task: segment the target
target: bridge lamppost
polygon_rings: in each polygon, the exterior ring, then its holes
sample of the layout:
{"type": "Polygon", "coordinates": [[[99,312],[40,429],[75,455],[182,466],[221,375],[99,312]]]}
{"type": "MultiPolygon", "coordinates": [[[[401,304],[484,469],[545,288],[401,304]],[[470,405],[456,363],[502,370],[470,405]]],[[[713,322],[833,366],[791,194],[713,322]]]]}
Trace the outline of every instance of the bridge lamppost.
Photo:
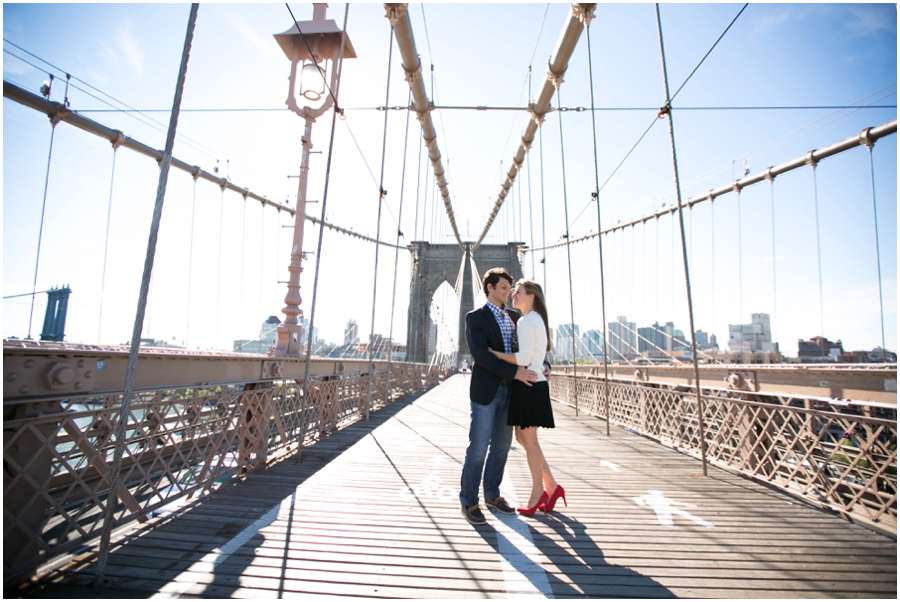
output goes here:
{"type": "Polygon", "coordinates": [[[356,58],[355,53],[348,37],[338,28],[333,20],[325,20],[327,4],[315,2],[312,21],[296,22],[288,31],[273,36],[291,62],[288,93],[286,104],[289,109],[305,120],[305,129],[301,139],[303,148],[301,161],[289,273],[288,289],[283,310],[285,319],[277,328],[277,338],[274,356],[299,356],[302,352],[303,327],[299,320],[302,316],[300,289],[300,275],[302,271],[304,223],[306,218],[307,188],[312,124],[335,104],[334,92],[342,50],[344,58],[356,58]],[[298,64],[300,68],[299,85],[297,81],[298,64]]]}

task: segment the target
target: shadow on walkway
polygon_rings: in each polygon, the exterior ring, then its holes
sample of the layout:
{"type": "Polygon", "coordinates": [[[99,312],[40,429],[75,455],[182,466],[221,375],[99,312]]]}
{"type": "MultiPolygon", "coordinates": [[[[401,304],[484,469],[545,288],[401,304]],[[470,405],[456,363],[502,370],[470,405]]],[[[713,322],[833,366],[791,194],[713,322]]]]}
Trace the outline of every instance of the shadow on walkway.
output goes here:
{"type": "MultiPolygon", "coordinates": [[[[426,392],[405,396],[370,414],[369,427],[365,426],[364,418],[324,437],[312,445],[302,448],[300,460],[294,455],[231,480],[209,494],[189,502],[171,514],[160,517],[142,526],[111,546],[104,584],[93,588],[97,551],[96,547],[78,556],[56,571],[20,588],[3,592],[5,598],[146,598],[168,591],[167,597],[178,597],[179,585],[172,580],[197,562],[211,562],[208,574],[215,576],[199,597],[225,598],[234,594],[242,587],[233,578],[217,574],[219,570],[229,566],[228,574],[233,575],[236,567],[250,565],[255,558],[254,549],[266,541],[257,528],[271,523],[278,515],[279,508],[291,507],[288,520],[294,516],[294,494],[300,485],[325,468],[345,451],[420,398],[426,392]],[[253,508],[248,513],[246,480],[250,477],[264,485],[252,493],[253,508]],[[223,508],[222,519],[213,524],[208,521],[210,508],[223,508]],[[148,548],[154,548],[155,558],[147,559],[148,548]],[[131,553],[132,548],[143,548],[139,554],[131,553]],[[227,543],[215,545],[224,539],[227,543]]],[[[196,590],[187,597],[197,597],[196,590]]]]}
{"type": "Polygon", "coordinates": [[[521,517],[493,512],[494,518],[500,521],[499,530],[490,525],[475,527],[476,532],[498,553],[498,560],[508,563],[504,568],[508,594],[512,597],[519,595],[543,595],[547,597],[634,598],[673,598],[677,597],[660,583],[629,568],[607,563],[602,550],[587,533],[585,525],[574,519],[557,512],[546,515],[536,513],[534,517],[521,517]],[[528,525],[530,521],[540,521],[555,531],[556,538],[546,535],[528,525]],[[541,555],[550,564],[542,564],[541,555]]]}

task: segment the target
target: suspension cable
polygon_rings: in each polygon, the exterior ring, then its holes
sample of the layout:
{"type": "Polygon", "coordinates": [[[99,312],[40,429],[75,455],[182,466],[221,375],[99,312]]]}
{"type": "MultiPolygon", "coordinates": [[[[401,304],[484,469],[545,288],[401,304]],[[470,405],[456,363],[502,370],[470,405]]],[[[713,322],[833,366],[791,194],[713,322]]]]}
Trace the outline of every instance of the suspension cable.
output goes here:
{"type": "Polygon", "coordinates": [[[697,353],[696,334],[686,245],[681,195],[673,121],[664,47],[659,3],[655,5],[657,20],[666,103],[661,111],[661,116],[664,111],[668,118],[676,193],[678,205],[678,215],[681,233],[681,241],[691,336],[691,350],[697,401],[697,412],[701,460],[703,476],[707,476],[706,445],[704,426],[704,416],[705,410],[700,381],[697,353]]]}
{"type": "MultiPolygon", "coordinates": [[[[415,214],[413,236],[410,242],[420,240],[418,237],[418,224],[420,200],[420,188],[422,160],[422,138],[419,138],[419,143],[418,160],[416,182],[416,197],[415,214]]],[[[427,172],[426,174],[426,180],[427,178],[427,172]]]]}
{"type": "MultiPolygon", "coordinates": [[[[534,220],[532,200],[532,188],[530,164],[530,152],[526,157],[527,176],[528,194],[529,217],[530,235],[530,247],[534,247],[534,226],[533,222],[534,220]]],[[[535,257],[533,253],[531,254],[532,266],[532,273],[531,275],[532,279],[536,279],[535,257]]]]}
{"type": "MultiPolygon", "coordinates": [[[[403,234],[399,226],[397,232],[394,269],[393,279],[391,311],[390,323],[388,341],[388,356],[385,404],[389,402],[390,390],[391,366],[393,347],[393,331],[396,295],[399,254],[399,247],[400,239],[403,234]]],[[[401,172],[401,184],[398,217],[398,222],[402,223],[402,213],[406,176],[406,166],[408,142],[409,130],[409,122],[410,112],[407,112],[406,126],[405,127],[403,160],[401,172]]],[[[412,93],[410,89],[408,102],[412,101],[412,93]]]]}
{"type": "Polygon", "coordinates": [[[192,261],[194,241],[194,228],[197,184],[198,174],[194,174],[193,179],[192,208],[191,214],[190,231],[187,288],[186,317],[186,325],[185,348],[190,350],[190,313],[192,285],[192,261]]]}
{"type": "MultiPolygon", "coordinates": [[[[368,428],[371,403],[371,394],[373,375],[374,329],[378,273],[379,247],[376,246],[374,262],[373,287],[371,322],[369,345],[369,353],[365,423],[368,428]]],[[[383,206],[386,193],[383,186],[386,152],[387,126],[389,113],[385,112],[382,147],[382,154],[377,221],[376,226],[376,239],[380,239],[382,204],[383,206]]],[[[387,62],[386,105],[389,99],[394,32],[393,26],[390,31],[388,64],[387,62]]]]}
{"type": "MultiPolygon", "coordinates": [[[[323,195],[321,206],[321,217],[319,221],[319,229],[316,254],[312,296],[312,302],[310,308],[309,331],[307,335],[307,345],[303,384],[303,399],[305,404],[309,398],[309,380],[310,362],[312,354],[312,345],[318,286],[326,212],[334,147],[334,139],[336,128],[338,112],[337,98],[340,91],[345,44],[347,37],[347,24],[349,9],[349,2],[345,6],[345,12],[341,40],[341,46],[336,67],[335,86],[334,94],[335,100],[330,134],[323,195]]],[[[307,412],[301,429],[298,450],[303,444],[310,417],[307,412]]]]}
{"type": "Polygon", "coordinates": [[[55,132],[56,122],[51,119],[51,134],[49,147],[44,191],[43,196],[42,207],[36,256],[33,286],[31,297],[31,306],[29,314],[29,323],[27,339],[31,340],[32,324],[34,307],[36,292],[36,284],[38,276],[41,246],[47,196],[54,138],[55,132]]]}
{"type": "Polygon", "coordinates": [[[542,246],[544,250],[541,262],[543,266],[543,283],[545,288],[547,285],[546,250],[546,225],[545,202],[544,173],[543,145],[542,128],[539,128],[538,133],[539,140],[540,162],[541,199],[542,225],[542,246]]]}
{"type": "MultiPolygon", "coordinates": [[[[606,418],[606,435],[610,436],[609,394],[608,353],[607,342],[608,338],[606,314],[605,277],[603,258],[603,237],[598,235],[600,273],[601,313],[603,338],[604,376],[604,402],[606,418]]],[[[587,44],[589,71],[589,79],[591,99],[591,107],[593,150],[594,164],[595,190],[592,196],[597,208],[597,217],[598,233],[602,231],[602,227],[599,192],[599,170],[597,136],[594,106],[595,106],[592,61],[590,22],[586,24],[587,32],[587,44]]]]}
{"type": "Polygon", "coordinates": [[[715,231],[716,233],[714,215],[715,202],[711,199],[710,204],[711,209],[710,242],[711,246],[710,250],[711,268],[711,322],[711,334],[715,326],[715,320],[716,314],[715,307],[715,231]]]}
{"type": "Polygon", "coordinates": [[[820,348],[820,353],[823,358],[825,354],[824,311],[823,279],[822,272],[822,263],[820,234],[819,208],[817,186],[817,175],[816,168],[817,164],[810,153],[809,163],[812,168],[815,218],[817,250],[818,277],[820,304],[820,331],[821,335],[820,348]]]}
{"type": "MultiPolygon", "coordinates": [[[[737,191],[738,247],[738,257],[739,293],[738,297],[739,303],[739,317],[738,324],[742,324],[744,319],[743,310],[743,296],[742,257],[742,239],[741,190],[739,187],[737,191]]],[[[744,349],[743,344],[743,327],[740,327],[739,341],[741,346],[742,362],[744,349]]]]}
{"type": "Polygon", "coordinates": [[[114,461],[110,470],[109,485],[94,584],[99,586],[102,582],[108,558],[110,535],[113,525],[120,484],[121,465],[126,443],[126,425],[130,410],[131,397],[135,378],[144,314],[155,255],[158,235],[173,149],[191,45],[194,32],[199,4],[193,3],[191,7],[168,132],[165,149],[160,167],[159,179],[140,291],[136,317],[133,330],[119,417],[116,426],[114,461]]]}
{"type": "Polygon", "coordinates": [[[243,300],[245,265],[246,222],[246,213],[247,203],[245,197],[242,212],[242,233],[241,256],[240,282],[239,307],[240,318],[238,320],[238,326],[240,333],[239,338],[243,338],[243,320],[245,312],[243,310],[243,300]]]}
{"type": "Polygon", "coordinates": [[[217,263],[217,278],[216,301],[216,328],[215,345],[219,345],[220,308],[221,293],[220,289],[221,285],[221,272],[222,252],[223,230],[224,204],[224,195],[225,187],[222,186],[220,196],[220,222],[218,248],[217,263]]]}
{"type": "Polygon", "coordinates": [[[114,185],[115,168],[118,146],[113,143],[113,153],[109,196],[105,239],[104,248],[104,256],[101,281],[101,289],[97,344],[101,343],[102,326],[106,271],[108,254],[108,247],[111,218],[111,213],[114,185]]]}
{"type": "MultiPolygon", "coordinates": [[[[876,199],[875,176],[873,153],[874,142],[870,141],[866,145],[869,151],[870,168],[871,176],[874,226],[877,266],[879,289],[879,300],[881,324],[882,346],[882,362],[887,363],[887,357],[884,321],[882,275],[880,253],[877,206],[876,199]]],[[[868,135],[868,129],[864,132],[868,135]]]]}
{"type": "Polygon", "coordinates": [[[675,99],[680,92],[693,76],[730,29],[748,6],[750,3],[746,3],[725,29],[716,41],[681,85],[671,97],[670,102],[675,99]]]}
{"type": "MultiPolygon", "coordinates": [[[[571,326],[570,335],[572,339],[572,347],[573,355],[572,359],[573,373],[573,377],[577,376],[577,362],[575,342],[574,303],[571,260],[571,245],[567,245],[568,271],[569,282],[571,326]]],[[[565,161],[562,120],[561,114],[558,120],[559,121],[560,143],[563,201],[566,226],[566,238],[568,241],[569,235],[569,222],[567,196],[565,161]]],[[[576,418],[579,414],[579,406],[577,386],[575,388],[575,410],[576,418]]],[[[557,85],[556,92],[558,105],[560,103],[560,98],[559,85],[557,85]]]]}

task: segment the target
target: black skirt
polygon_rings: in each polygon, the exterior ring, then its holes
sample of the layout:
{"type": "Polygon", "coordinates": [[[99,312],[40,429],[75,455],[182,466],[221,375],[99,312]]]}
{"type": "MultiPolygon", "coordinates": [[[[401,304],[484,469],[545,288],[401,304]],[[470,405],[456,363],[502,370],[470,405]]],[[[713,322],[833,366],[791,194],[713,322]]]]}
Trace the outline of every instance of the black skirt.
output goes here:
{"type": "Polygon", "coordinates": [[[545,381],[533,383],[531,387],[517,380],[513,382],[508,413],[508,425],[525,428],[536,427],[555,428],[549,392],[549,383],[545,381]]]}

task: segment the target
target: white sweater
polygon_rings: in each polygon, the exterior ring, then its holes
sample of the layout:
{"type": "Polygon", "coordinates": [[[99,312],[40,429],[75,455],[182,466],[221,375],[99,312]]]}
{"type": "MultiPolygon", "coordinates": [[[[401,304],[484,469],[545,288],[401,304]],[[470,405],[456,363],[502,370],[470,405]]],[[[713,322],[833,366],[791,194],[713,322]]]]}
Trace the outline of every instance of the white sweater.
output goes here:
{"type": "Polygon", "coordinates": [[[538,382],[546,381],[543,372],[543,363],[547,347],[547,335],[544,323],[540,315],[536,311],[532,311],[517,321],[517,331],[519,350],[515,355],[517,365],[524,366],[538,374],[538,382]]]}

